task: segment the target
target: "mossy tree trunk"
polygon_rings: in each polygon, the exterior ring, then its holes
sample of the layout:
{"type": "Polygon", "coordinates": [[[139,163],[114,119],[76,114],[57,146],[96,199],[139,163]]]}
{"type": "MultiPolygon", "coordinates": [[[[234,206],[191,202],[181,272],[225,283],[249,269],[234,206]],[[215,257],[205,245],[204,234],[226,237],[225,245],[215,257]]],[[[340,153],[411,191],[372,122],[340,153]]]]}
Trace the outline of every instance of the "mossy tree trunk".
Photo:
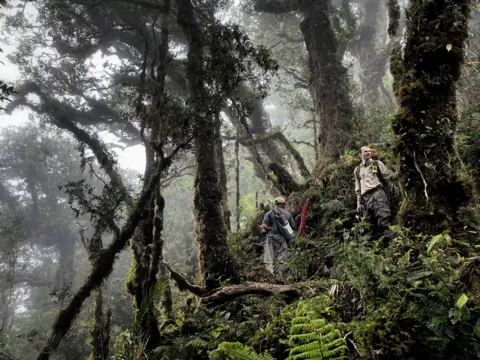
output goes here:
{"type": "Polygon", "coordinates": [[[319,150],[323,156],[336,158],[340,156],[349,141],[349,135],[352,129],[354,113],[351,101],[348,92],[348,85],[347,72],[337,54],[337,41],[328,15],[329,1],[325,0],[320,0],[312,3],[305,11],[305,18],[302,22],[300,27],[303,34],[309,55],[310,83],[314,97],[316,110],[319,126],[319,150]]]}
{"type": "Polygon", "coordinates": [[[122,229],[118,229],[115,233],[114,239],[110,245],[100,253],[92,265],[92,270],[82,286],[77,290],[70,301],[58,314],[51,328],[51,334],[47,340],[46,344],[36,358],[38,360],[49,360],[50,354],[58,348],[60,342],[68,332],[79,313],[84,302],[90,295],[92,291],[99,288],[105,279],[109,276],[113,269],[113,265],[117,256],[125,247],[133,235],[135,230],[142,218],[143,210],[146,206],[156,186],[160,181],[161,174],[171,165],[172,159],[182,147],[180,145],[170,155],[161,162],[159,170],[154,173],[151,177],[147,187],[143,189],[142,193],[131,212],[122,229]]]}
{"type": "Polygon", "coordinates": [[[236,133],[235,148],[235,167],[236,173],[235,173],[236,195],[235,201],[236,207],[236,232],[239,233],[240,229],[240,219],[241,215],[240,198],[240,159],[239,152],[240,148],[239,135],[238,128],[236,133]]]}
{"type": "Polygon", "coordinates": [[[392,60],[392,73],[396,75],[395,91],[397,95],[398,109],[393,121],[393,128],[398,140],[397,149],[400,156],[401,168],[400,172],[404,195],[400,215],[405,226],[414,228],[418,232],[437,233],[447,229],[457,232],[462,231],[466,225],[478,225],[478,218],[473,203],[475,192],[473,182],[463,167],[455,148],[454,139],[457,124],[456,83],[460,76],[460,69],[464,56],[464,50],[471,4],[470,0],[437,0],[433,1],[411,0],[408,11],[409,17],[406,34],[407,39],[402,60],[399,51],[395,51],[392,60]]]}
{"type": "Polygon", "coordinates": [[[128,288],[134,299],[134,303],[136,322],[138,327],[140,340],[144,347],[145,351],[151,351],[160,345],[161,336],[159,330],[158,322],[155,307],[156,295],[154,290],[156,281],[150,281],[149,275],[153,262],[158,262],[158,255],[156,259],[152,251],[156,245],[154,242],[154,227],[153,223],[154,219],[155,196],[154,195],[157,190],[155,189],[146,205],[144,209],[143,220],[137,228],[136,233],[132,241],[132,245],[135,259],[134,268],[134,275],[133,282],[128,284],[128,288]]]}
{"type": "Polygon", "coordinates": [[[205,72],[203,60],[203,34],[194,14],[193,6],[190,0],[178,0],[178,23],[187,37],[188,45],[186,76],[189,84],[190,96],[190,103],[193,111],[191,115],[195,122],[194,127],[194,149],[197,166],[194,183],[195,190],[194,203],[196,218],[196,227],[200,272],[203,284],[207,290],[219,287],[221,279],[229,278],[233,280],[237,279],[237,271],[227,245],[227,234],[221,208],[222,192],[219,185],[217,160],[215,156],[215,144],[219,135],[215,128],[214,114],[210,109],[209,97],[205,87],[205,72]]]}
{"type": "MultiPolygon", "coordinates": [[[[156,307],[158,301],[162,301],[167,315],[170,316],[171,308],[171,295],[168,280],[164,271],[158,267],[163,255],[163,241],[162,236],[165,201],[161,193],[161,183],[158,182],[155,187],[143,210],[142,220],[136,230],[132,243],[135,261],[133,265],[133,278],[127,283],[127,287],[134,300],[135,314],[139,337],[144,349],[147,353],[161,345],[161,336],[159,328],[158,313],[156,307]],[[162,282],[166,286],[157,286],[158,281],[162,282]]],[[[138,99],[137,112],[142,121],[142,128],[147,130],[151,143],[145,147],[146,153],[146,162],[144,188],[146,187],[149,177],[158,170],[158,166],[162,161],[163,151],[154,151],[156,144],[162,144],[163,136],[160,126],[159,112],[166,100],[165,93],[166,74],[171,63],[169,55],[169,46],[170,0],[163,0],[161,7],[161,35],[156,44],[158,57],[152,61],[151,68],[156,68],[155,73],[150,73],[151,81],[154,85],[152,105],[142,110],[143,91],[147,88],[146,83],[148,56],[145,56],[142,69],[140,95],[138,99]]],[[[147,46],[144,53],[148,53],[147,46]]]]}
{"type": "Polygon", "coordinates": [[[302,13],[304,17],[300,25],[300,29],[303,33],[306,47],[308,52],[310,75],[309,83],[314,99],[318,124],[318,132],[319,150],[322,155],[321,159],[338,158],[349,142],[349,135],[352,129],[354,116],[353,107],[349,94],[347,72],[338,53],[338,43],[329,16],[329,0],[255,0],[255,7],[257,11],[280,14],[294,11],[302,13]]]}
{"type": "MultiPolygon", "coordinates": [[[[110,309],[104,312],[102,287],[100,286],[96,291],[94,303],[94,322],[90,332],[92,349],[89,360],[107,360],[109,355],[110,329],[111,312],[110,309]]],[[[98,222],[95,226],[93,236],[88,240],[88,244],[82,237],[82,241],[86,248],[91,263],[93,266],[103,250],[102,234],[104,225],[102,222],[98,222]]]]}
{"type": "Polygon", "coordinates": [[[150,351],[161,345],[161,335],[159,330],[158,315],[156,308],[157,301],[161,300],[167,318],[171,315],[172,304],[170,288],[165,270],[159,266],[163,256],[163,240],[162,236],[165,202],[160,189],[159,182],[144,210],[144,219],[138,228],[133,244],[135,260],[134,265],[134,279],[126,285],[134,298],[134,304],[136,311],[136,321],[139,331],[139,335],[145,351],[150,351]],[[157,286],[158,281],[162,282],[162,286],[157,286]]]}
{"type": "Polygon", "coordinates": [[[110,328],[111,314],[111,310],[109,309],[105,312],[103,308],[103,297],[102,290],[98,289],[95,296],[94,311],[94,324],[91,333],[92,341],[91,339],[92,351],[89,360],[107,360],[109,356],[110,328]]]}
{"type": "Polygon", "coordinates": [[[215,118],[216,138],[215,149],[216,153],[216,157],[218,160],[219,186],[220,186],[222,193],[221,208],[222,206],[223,216],[224,220],[227,231],[231,231],[231,223],[230,221],[231,213],[228,206],[228,199],[227,176],[227,171],[225,163],[223,147],[223,143],[221,137],[221,120],[219,114],[216,114],[215,118]]]}

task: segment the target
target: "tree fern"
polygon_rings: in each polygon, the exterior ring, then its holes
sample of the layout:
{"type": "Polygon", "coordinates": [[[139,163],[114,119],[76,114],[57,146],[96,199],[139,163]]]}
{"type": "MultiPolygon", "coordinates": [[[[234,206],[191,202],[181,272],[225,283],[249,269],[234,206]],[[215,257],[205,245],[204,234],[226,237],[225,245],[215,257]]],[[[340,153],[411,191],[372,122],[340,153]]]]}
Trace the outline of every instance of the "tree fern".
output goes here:
{"type": "Polygon", "coordinates": [[[257,354],[253,349],[245,345],[238,342],[224,342],[219,345],[217,349],[209,353],[209,358],[212,360],[276,360],[271,356],[267,354],[261,355],[257,354]]]}
{"type": "Polygon", "coordinates": [[[305,359],[314,360],[322,360],[326,359],[333,360],[345,359],[344,353],[347,348],[344,340],[341,336],[341,332],[332,325],[327,323],[324,319],[318,319],[313,311],[310,311],[301,301],[297,308],[296,316],[292,321],[288,343],[289,341],[290,350],[288,360],[301,360],[305,359]]]}

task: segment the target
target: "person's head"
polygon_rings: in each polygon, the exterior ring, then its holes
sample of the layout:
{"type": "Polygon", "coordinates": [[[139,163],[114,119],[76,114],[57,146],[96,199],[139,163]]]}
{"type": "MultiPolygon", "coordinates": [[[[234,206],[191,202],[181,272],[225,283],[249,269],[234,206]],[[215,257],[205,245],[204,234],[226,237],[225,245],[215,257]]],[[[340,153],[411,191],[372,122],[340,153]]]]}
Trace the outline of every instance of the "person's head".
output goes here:
{"type": "Polygon", "coordinates": [[[274,201],[276,206],[283,208],[285,207],[286,203],[285,198],[283,197],[276,197],[274,201]]]}
{"type": "Polygon", "coordinates": [[[363,160],[368,160],[370,159],[372,155],[372,151],[369,146],[362,146],[360,150],[360,156],[362,159],[363,160]]]}

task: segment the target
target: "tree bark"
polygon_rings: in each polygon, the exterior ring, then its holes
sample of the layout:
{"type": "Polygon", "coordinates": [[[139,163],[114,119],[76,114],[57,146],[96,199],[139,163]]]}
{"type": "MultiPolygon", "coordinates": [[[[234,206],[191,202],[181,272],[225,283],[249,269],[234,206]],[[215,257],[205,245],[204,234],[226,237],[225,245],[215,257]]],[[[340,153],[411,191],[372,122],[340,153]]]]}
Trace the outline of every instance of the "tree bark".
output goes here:
{"type": "Polygon", "coordinates": [[[151,351],[160,345],[161,338],[155,308],[155,302],[158,294],[155,293],[156,277],[158,270],[158,265],[156,270],[151,268],[158,260],[158,254],[153,254],[153,250],[156,245],[153,240],[154,224],[153,226],[154,219],[155,193],[159,185],[158,183],[156,187],[152,193],[144,208],[143,219],[137,228],[136,233],[132,241],[135,259],[134,268],[134,281],[128,285],[129,290],[133,295],[136,312],[136,321],[138,325],[139,336],[140,340],[144,347],[145,351],[151,351]],[[148,274],[152,272],[153,275],[148,274]]]}
{"type": "Polygon", "coordinates": [[[341,154],[349,141],[349,135],[352,129],[354,113],[348,90],[347,70],[343,66],[337,54],[337,43],[333,29],[328,16],[328,0],[320,0],[314,2],[304,10],[305,17],[300,26],[306,45],[309,54],[310,84],[314,98],[319,124],[319,144],[320,152],[328,157],[338,158],[341,154]]]}
{"type": "Polygon", "coordinates": [[[222,206],[223,216],[224,220],[227,231],[231,232],[231,225],[230,221],[231,213],[228,206],[228,199],[227,176],[227,171],[225,163],[222,138],[221,137],[221,120],[219,114],[215,114],[215,122],[216,138],[215,147],[216,157],[218,160],[219,186],[220,186],[222,193],[221,208],[222,206]]]}
{"type": "MultiPolygon", "coordinates": [[[[138,325],[139,337],[144,349],[147,353],[161,345],[161,339],[156,308],[156,302],[162,298],[168,314],[171,309],[171,301],[169,287],[160,293],[157,287],[157,276],[159,272],[159,262],[162,258],[163,246],[162,234],[163,228],[163,214],[165,202],[160,190],[161,186],[160,181],[155,187],[144,209],[143,219],[136,231],[136,235],[132,242],[135,260],[134,267],[134,280],[128,284],[128,289],[133,296],[136,309],[136,321],[138,325]]],[[[150,146],[146,146],[146,162],[144,187],[147,186],[147,181],[156,170],[161,159],[161,153],[155,154],[153,147],[162,142],[162,135],[159,127],[162,122],[158,117],[158,112],[165,100],[165,81],[170,60],[168,55],[169,49],[169,22],[170,0],[163,0],[161,7],[161,37],[157,47],[158,59],[151,64],[152,70],[156,65],[156,74],[151,73],[151,81],[154,85],[152,105],[146,108],[143,105],[146,87],[145,82],[148,57],[148,43],[146,43],[140,83],[140,89],[137,100],[137,111],[142,119],[141,130],[141,137],[145,138],[145,129],[150,129],[150,146]]],[[[165,280],[164,275],[161,280],[165,280]]]]}
{"type": "Polygon", "coordinates": [[[297,298],[301,295],[300,291],[296,287],[289,285],[281,285],[262,283],[252,283],[250,284],[245,284],[222,287],[211,292],[203,295],[200,300],[200,305],[207,307],[212,307],[232,301],[242,296],[255,294],[256,295],[267,295],[282,294],[288,297],[297,298]]]}
{"type": "Polygon", "coordinates": [[[116,232],[113,242],[104,250],[100,253],[93,266],[90,274],[84,283],[74,295],[72,299],[67,306],[60,311],[52,326],[51,334],[48,338],[45,346],[35,359],[39,360],[48,360],[51,353],[57,349],[60,342],[67,333],[80,312],[82,304],[90,295],[93,290],[97,289],[110,274],[113,269],[113,264],[118,253],[122,251],[131,237],[141,218],[143,210],[155,187],[159,182],[162,171],[170,164],[171,158],[169,157],[158,172],[151,176],[148,187],[144,189],[126,223],[121,231],[116,232]]]}
{"type": "MultiPolygon", "coordinates": [[[[381,103],[393,105],[393,97],[386,91],[384,91],[383,78],[386,72],[388,59],[388,52],[386,51],[385,40],[380,46],[376,44],[377,37],[384,32],[385,19],[382,15],[381,8],[383,4],[381,0],[366,0],[361,2],[361,14],[362,18],[361,22],[348,45],[348,50],[358,59],[361,70],[361,78],[362,94],[370,107],[381,103]]],[[[386,39],[383,38],[379,41],[386,39]]]]}
{"type": "Polygon", "coordinates": [[[103,307],[103,297],[102,290],[98,289],[96,292],[94,308],[94,325],[91,331],[92,343],[92,351],[89,360],[107,360],[109,356],[110,328],[111,315],[111,311],[109,309],[105,314],[103,307]]]}
{"type": "MultiPolygon", "coordinates": [[[[108,309],[106,314],[104,313],[103,300],[102,285],[96,291],[94,303],[94,322],[90,332],[92,349],[89,360],[107,360],[109,355],[110,329],[111,311],[108,309]]],[[[97,222],[94,227],[94,231],[90,239],[86,240],[83,236],[83,231],[80,236],[87,251],[90,262],[93,266],[100,255],[103,249],[102,232],[103,234],[103,225],[101,222],[97,222]]]]}
{"type": "Polygon", "coordinates": [[[235,142],[235,166],[236,172],[235,176],[236,192],[236,197],[235,201],[236,207],[236,232],[238,233],[240,230],[240,218],[241,214],[240,199],[240,160],[239,153],[240,145],[238,128],[237,130],[235,142]]]}
{"type": "Polygon", "coordinates": [[[211,307],[226,303],[242,296],[255,294],[258,295],[266,295],[283,294],[287,296],[295,298],[301,296],[301,291],[296,287],[289,285],[282,285],[263,283],[257,283],[241,284],[221,287],[208,291],[204,288],[190,283],[182,276],[168,266],[168,264],[163,263],[164,267],[169,270],[173,280],[175,281],[180,291],[189,291],[200,298],[200,304],[207,307],[211,307]]]}
{"type": "Polygon", "coordinates": [[[58,250],[59,258],[59,263],[55,277],[55,286],[69,286],[73,283],[75,270],[75,252],[76,238],[74,234],[69,227],[68,227],[61,230],[56,245],[58,250]]]}
{"type": "Polygon", "coordinates": [[[338,55],[338,45],[332,25],[329,18],[329,0],[255,0],[255,10],[273,13],[284,13],[294,11],[299,11],[305,16],[299,27],[303,34],[309,57],[309,63],[310,75],[309,84],[313,94],[319,127],[319,150],[322,154],[322,159],[338,158],[349,142],[349,135],[353,126],[354,113],[352,103],[348,93],[348,86],[347,71],[342,64],[341,59],[338,55]]]}
{"type": "Polygon", "coordinates": [[[456,232],[464,232],[464,226],[478,224],[478,215],[472,202],[475,197],[474,184],[462,164],[455,148],[454,139],[457,123],[456,82],[459,78],[464,55],[465,42],[468,36],[467,25],[469,18],[471,4],[469,0],[442,0],[432,1],[412,0],[408,10],[407,39],[403,59],[398,56],[391,61],[398,66],[392,73],[396,74],[398,109],[393,121],[393,128],[398,139],[397,150],[400,155],[401,177],[404,197],[400,214],[405,226],[424,233],[438,233],[446,229],[456,232]]]}
{"type": "Polygon", "coordinates": [[[194,139],[195,157],[197,164],[197,169],[194,182],[195,189],[194,204],[196,215],[196,229],[199,252],[199,262],[202,281],[207,289],[213,289],[219,286],[221,279],[229,278],[236,282],[238,276],[237,271],[227,245],[227,233],[222,215],[221,202],[222,197],[218,179],[217,164],[215,153],[216,132],[213,116],[209,109],[208,98],[204,84],[203,41],[202,30],[198,24],[193,11],[191,0],[178,0],[178,17],[177,21],[187,38],[188,42],[188,47],[186,73],[190,92],[190,103],[193,109],[192,116],[195,120],[194,129],[194,139]]]}

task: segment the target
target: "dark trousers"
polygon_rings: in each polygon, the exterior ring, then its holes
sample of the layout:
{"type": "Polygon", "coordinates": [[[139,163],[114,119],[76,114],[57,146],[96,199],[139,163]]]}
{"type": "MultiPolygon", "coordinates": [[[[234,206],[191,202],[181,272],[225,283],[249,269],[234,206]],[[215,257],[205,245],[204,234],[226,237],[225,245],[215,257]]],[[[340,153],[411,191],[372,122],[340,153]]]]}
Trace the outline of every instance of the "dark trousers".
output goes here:
{"type": "Polygon", "coordinates": [[[365,221],[373,226],[375,231],[382,232],[385,237],[390,239],[394,237],[394,233],[388,228],[391,224],[391,212],[389,202],[387,196],[382,188],[377,188],[363,195],[362,199],[362,203],[364,207],[364,213],[365,221]]]}

